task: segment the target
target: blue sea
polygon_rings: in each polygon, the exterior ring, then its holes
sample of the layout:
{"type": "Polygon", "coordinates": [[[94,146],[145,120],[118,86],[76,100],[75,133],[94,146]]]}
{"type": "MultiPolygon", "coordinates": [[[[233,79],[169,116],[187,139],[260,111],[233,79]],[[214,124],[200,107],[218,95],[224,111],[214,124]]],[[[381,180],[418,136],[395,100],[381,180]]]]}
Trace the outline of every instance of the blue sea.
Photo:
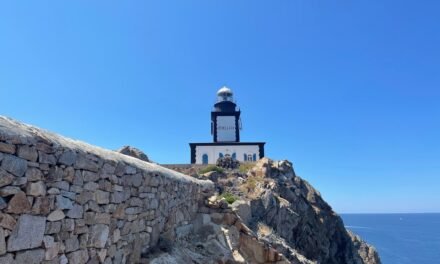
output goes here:
{"type": "Polygon", "coordinates": [[[362,239],[373,245],[378,251],[383,264],[440,264],[440,213],[436,214],[342,214],[341,216],[346,227],[362,237],[362,239]]]}

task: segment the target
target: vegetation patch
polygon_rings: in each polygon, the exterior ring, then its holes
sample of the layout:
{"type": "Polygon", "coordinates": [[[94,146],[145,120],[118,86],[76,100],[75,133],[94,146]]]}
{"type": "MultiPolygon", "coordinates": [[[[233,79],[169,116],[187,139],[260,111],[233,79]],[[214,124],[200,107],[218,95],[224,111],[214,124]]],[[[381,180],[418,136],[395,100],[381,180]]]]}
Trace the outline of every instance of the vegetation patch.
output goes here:
{"type": "Polygon", "coordinates": [[[250,170],[255,166],[255,163],[241,163],[239,167],[239,172],[243,173],[247,173],[250,170]]]}
{"type": "Polygon", "coordinates": [[[206,166],[206,167],[199,170],[199,173],[202,174],[209,172],[214,171],[221,173],[224,173],[224,169],[215,165],[210,165],[206,166]]]}
{"type": "Polygon", "coordinates": [[[228,192],[224,193],[219,196],[219,199],[224,198],[225,198],[225,200],[229,203],[227,204],[231,204],[234,203],[237,199],[238,201],[238,197],[228,192]]]}
{"type": "Polygon", "coordinates": [[[245,194],[249,197],[258,197],[261,192],[262,188],[264,184],[265,180],[263,177],[255,176],[249,176],[239,187],[241,192],[245,194]]]}

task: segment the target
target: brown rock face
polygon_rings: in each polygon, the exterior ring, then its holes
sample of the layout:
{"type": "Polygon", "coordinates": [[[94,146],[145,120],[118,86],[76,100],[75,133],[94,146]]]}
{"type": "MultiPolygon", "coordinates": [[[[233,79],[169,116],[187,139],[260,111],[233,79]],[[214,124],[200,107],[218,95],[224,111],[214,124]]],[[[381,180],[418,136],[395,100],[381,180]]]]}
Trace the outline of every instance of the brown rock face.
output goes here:
{"type": "Polygon", "coordinates": [[[273,230],[273,234],[260,234],[272,241],[280,251],[286,253],[290,250],[277,241],[281,239],[295,251],[312,261],[320,263],[338,264],[349,263],[359,264],[364,263],[375,264],[380,263],[378,255],[374,248],[359,239],[355,241],[345,228],[341,219],[322,198],[319,194],[309,183],[295,175],[291,163],[286,161],[277,162],[265,158],[259,161],[256,165],[248,174],[249,178],[257,177],[260,181],[249,195],[252,218],[251,221],[263,223],[273,230]],[[251,195],[258,192],[257,196],[251,195]]]}
{"type": "Polygon", "coordinates": [[[6,229],[13,230],[16,224],[16,220],[11,216],[7,214],[1,214],[0,212],[0,227],[2,227],[6,229]]]}
{"type": "Polygon", "coordinates": [[[18,193],[14,195],[12,199],[10,201],[7,210],[8,213],[19,214],[28,212],[31,208],[31,205],[24,192],[18,192],[18,193]]]}
{"type": "Polygon", "coordinates": [[[6,185],[8,185],[12,183],[14,179],[14,176],[1,168],[0,169],[0,187],[2,187],[6,185]]]}
{"type": "Polygon", "coordinates": [[[15,145],[11,144],[7,144],[7,143],[0,142],[0,152],[8,153],[10,154],[14,154],[16,150],[16,149],[15,145]]]}

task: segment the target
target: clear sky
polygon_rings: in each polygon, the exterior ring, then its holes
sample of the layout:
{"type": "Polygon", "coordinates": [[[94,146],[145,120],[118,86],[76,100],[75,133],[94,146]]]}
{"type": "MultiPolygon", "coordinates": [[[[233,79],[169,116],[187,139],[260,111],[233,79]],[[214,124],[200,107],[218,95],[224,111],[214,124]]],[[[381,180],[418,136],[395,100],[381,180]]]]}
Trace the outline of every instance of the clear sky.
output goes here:
{"type": "Polygon", "coordinates": [[[242,141],[267,141],[266,152],[270,158],[292,160],[297,173],[314,185],[337,212],[440,212],[440,2],[435,0],[418,1],[286,1],[88,1],[82,1],[1,1],[0,6],[0,114],[106,148],[115,149],[128,144],[142,149],[155,161],[162,163],[189,163],[190,157],[189,142],[210,142],[210,113],[217,89],[226,84],[232,89],[242,112],[243,127],[242,141]]]}

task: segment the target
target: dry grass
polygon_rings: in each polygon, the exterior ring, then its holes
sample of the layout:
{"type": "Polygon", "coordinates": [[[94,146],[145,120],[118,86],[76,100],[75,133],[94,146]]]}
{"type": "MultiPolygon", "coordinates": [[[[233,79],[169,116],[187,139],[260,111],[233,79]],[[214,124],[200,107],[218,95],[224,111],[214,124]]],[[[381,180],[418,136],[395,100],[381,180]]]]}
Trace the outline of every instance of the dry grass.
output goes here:
{"type": "Polygon", "coordinates": [[[241,192],[242,192],[251,198],[257,198],[260,194],[262,190],[261,188],[265,181],[263,177],[255,176],[249,176],[243,183],[239,188],[241,192]]]}
{"type": "Polygon", "coordinates": [[[261,236],[265,237],[271,235],[273,233],[273,229],[265,224],[260,222],[259,224],[258,222],[258,229],[257,231],[259,236],[261,236]]]}
{"type": "Polygon", "coordinates": [[[210,165],[206,166],[206,167],[199,170],[199,174],[204,174],[208,172],[215,171],[220,173],[224,173],[224,169],[219,167],[215,165],[210,165]]]}
{"type": "Polygon", "coordinates": [[[241,163],[239,168],[239,172],[244,173],[246,173],[254,167],[256,163],[255,162],[251,162],[249,163],[241,163]]]}

